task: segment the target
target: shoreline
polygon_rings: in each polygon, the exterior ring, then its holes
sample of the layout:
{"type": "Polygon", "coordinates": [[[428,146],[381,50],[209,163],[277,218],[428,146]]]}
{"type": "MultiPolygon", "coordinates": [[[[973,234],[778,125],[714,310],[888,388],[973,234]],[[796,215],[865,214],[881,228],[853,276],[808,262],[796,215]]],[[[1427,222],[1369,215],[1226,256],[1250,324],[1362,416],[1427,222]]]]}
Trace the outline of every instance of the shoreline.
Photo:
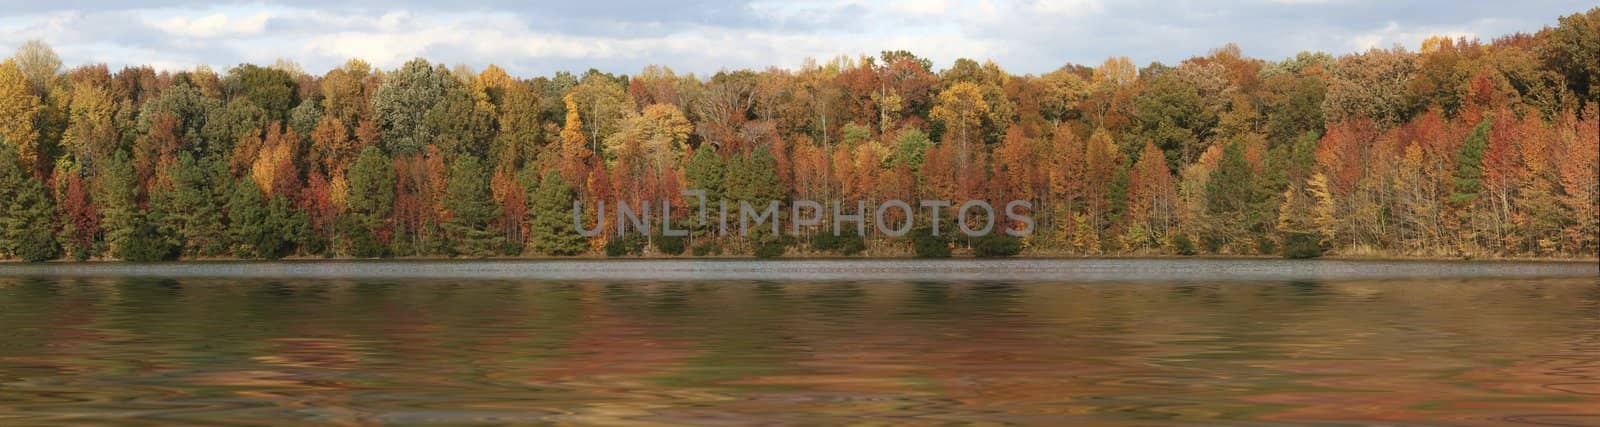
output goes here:
{"type": "Polygon", "coordinates": [[[242,261],[237,260],[149,263],[43,263],[0,266],[0,278],[63,277],[114,279],[335,280],[580,281],[647,283],[722,281],[785,282],[895,281],[983,283],[1157,283],[1310,282],[1429,279],[1462,280],[1484,279],[1499,280],[1562,278],[1588,280],[1600,277],[1600,264],[1584,261],[1559,262],[1529,261],[1475,262],[1456,260],[1292,260],[1280,258],[1111,258],[1045,259],[1030,258],[886,259],[852,258],[769,259],[711,258],[638,258],[491,259],[469,260],[435,259],[242,261]]]}
{"type": "Polygon", "coordinates": [[[407,261],[428,262],[453,261],[467,262],[484,261],[666,261],[676,260],[683,261],[719,260],[772,262],[834,260],[856,261],[961,260],[1227,260],[1341,261],[1400,262],[1408,261],[1431,262],[1489,263],[1510,262],[1571,263],[1600,263],[1600,257],[1589,258],[1567,257],[1496,257],[1474,258],[1430,256],[1334,255],[1301,259],[1292,259],[1270,255],[1194,255],[1130,254],[1126,255],[1025,255],[987,258],[971,256],[953,256],[945,258],[926,258],[910,256],[818,256],[809,255],[762,258],[746,255],[690,256],[647,255],[612,257],[602,255],[562,256],[451,257],[445,256],[413,256],[380,258],[291,256],[277,259],[259,259],[228,257],[212,257],[149,262],[133,262],[116,259],[93,259],[81,261],[60,259],[31,263],[13,259],[0,260],[0,265],[59,265],[76,264],[91,265],[114,264],[145,265],[205,263],[332,262],[403,262],[407,261]]]}

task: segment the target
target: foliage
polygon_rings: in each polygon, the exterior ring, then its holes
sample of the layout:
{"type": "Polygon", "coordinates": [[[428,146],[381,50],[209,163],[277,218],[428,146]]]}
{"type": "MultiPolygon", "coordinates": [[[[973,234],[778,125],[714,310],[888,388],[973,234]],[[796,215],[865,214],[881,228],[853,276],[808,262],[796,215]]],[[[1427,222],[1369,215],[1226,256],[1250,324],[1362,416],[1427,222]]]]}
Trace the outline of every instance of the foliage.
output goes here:
{"type": "Polygon", "coordinates": [[[858,254],[866,250],[865,237],[848,228],[844,233],[836,234],[829,232],[823,232],[812,235],[809,243],[811,250],[826,252],[834,252],[840,255],[849,256],[858,254]]]}
{"type": "Polygon", "coordinates": [[[763,233],[757,233],[752,238],[752,255],[758,258],[764,259],[781,257],[787,250],[790,243],[788,236],[775,235],[763,233]]]}
{"type": "Polygon", "coordinates": [[[55,207],[44,186],[30,176],[23,170],[21,161],[12,147],[0,144],[0,200],[4,200],[4,206],[0,208],[0,255],[8,255],[30,262],[43,261],[56,258],[60,252],[53,234],[57,216],[55,207]]]}
{"type": "Polygon", "coordinates": [[[394,205],[396,178],[390,160],[375,147],[366,147],[348,172],[348,194],[344,197],[347,211],[342,229],[349,243],[351,255],[358,257],[382,257],[390,255],[387,238],[390,234],[387,216],[394,205]]]}
{"type": "Polygon", "coordinates": [[[556,171],[551,171],[540,180],[527,199],[530,231],[534,250],[545,255],[569,256],[583,253],[587,246],[585,240],[574,227],[573,213],[574,197],[573,190],[556,171]]]}
{"type": "Polygon", "coordinates": [[[949,258],[952,254],[948,233],[948,227],[944,227],[942,235],[934,235],[931,228],[914,228],[910,233],[914,254],[920,258],[949,258]]]}
{"type": "Polygon", "coordinates": [[[663,254],[675,256],[683,254],[685,252],[688,238],[681,236],[670,236],[659,234],[655,234],[650,240],[658,251],[663,254]]]}
{"type": "Polygon", "coordinates": [[[974,255],[981,258],[1007,257],[1016,256],[1022,252],[1023,246],[1021,239],[1001,233],[992,233],[971,239],[971,244],[974,255]]]}
{"type": "Polygon", "coordinates": [[[642,255],[647,244],[647,240],[644,235],[636,233],[629,233],[621,236],[613,238],[607,241],[604,247],[605,254],[609,257],[634,256],[642,255]]]}
{"type": "Polygon", "coordinates": [[[1282,249],[1282,254],[1283,258],[1296,259],[1314,258],[1322,255],[1323,251],[1319,237],[1315,233],[1297,232],[1292,232],[1284,234],[1284,241],[1282,249]]]}
{"type": "Polygon", "coordinates": [[[470,156],[460,156],[453,164],[443,204],[450,214],[444,225],[452,244],[452,248],[456,255],[482,257],[494,255],[502,250],[503,238],[492,226],[492,222],[499,217],[500,212],[490,193],[488,173],[477,158],[470,156]]]}
{"type": "Polygon", "coordinates": [[[1177,254],[1187,256],[1192,256],[1198,253],[1192,240],[1187,234],[1178,234],[1173,239],[1173,244],[1174,250],[1177,254]]]}
{"type": "MultiPolygon", "coordinates": [[[[774,201],[785,224],[796,199],[877,209],[889,200],[1028,201],[1036,231],[1020,246],[1005,238],[963,240],[977,256],[1028,251],[1070,254],[1226,253],[1448,255],[1593,257],[1600,248],[1600,134],[1600,56],[1594,55],[1600,8],[1593,8],[1538,31],[1488,41],[1428,36],[1418,50],[1378,49],[1343,56],[1307,51],[1277,62],[1248,58],[1233,44],[1178,62],[1137,68],[1126,56],[1036,75],[1012,74],[997,64],[962,58],[943,71],[908,51],[830,60],[794,69],[728,70],[709,76],[678,75],[658,65],[632,77],[601,72],[517,77],[494,65],[477,74],[416,59],[390,71],[353,60],[317,77],[287,62],[174,72],[88,65],[64,70],[49,46],[30,41],[0,64],[0,138],[16,160],[0,188],[10,232],[1,251],[7,257],[148,260],[213,257],[577,255],[601,250],[618,225],[584,222],[604,234],[588,239],[577,231],[571,207],[649,200],[674,206],[673,221],[695,234],[692,239],[649,238],[661,253],[782,255],[792,237],[719,235],[718,202],[726,201],[736,228],[740,201],[761,209],[774,201]],[[682,190],[706,189],[706,218],[682,190]]],[[[915,219],[891,210],[886,223],[921,225],[910,237],[807,235],[811,251],[851,254],[897,242],[920,256],[950,256],[956,209],[940,208],[942,237],[928,236],[929,209],[915,205],[915,219]]],[[[996,233],[1024,223],[996,215],[996,233]]]]}
{"type": "Polygon", "coordinates": [[[707,242],[705,243],[697,244],[692,249],[692,255],[698,257],[722,255],[722,247],[714,242],[707,242]]]}

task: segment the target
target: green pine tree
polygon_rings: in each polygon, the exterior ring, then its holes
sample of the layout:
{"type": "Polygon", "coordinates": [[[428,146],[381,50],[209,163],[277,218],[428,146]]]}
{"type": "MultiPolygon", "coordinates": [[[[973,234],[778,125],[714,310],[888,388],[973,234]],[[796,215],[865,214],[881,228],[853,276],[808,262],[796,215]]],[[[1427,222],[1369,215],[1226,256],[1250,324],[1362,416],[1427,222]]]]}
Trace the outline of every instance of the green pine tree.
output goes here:
{"type": "Polygon", "coordinates": [[[1486,120],[1476,126],[1464,143],[1455,154],[1456,170],[1453,175],[1453,192],[1448,197],[1449,202],[1461,208],[1469,206],[1478,198],[1482,190],[1483,166],[1484,155],[1487,144],[1487,135],[1491,126],[1490,121],[1486,120]]]}
{"type": "Polygon", "coordinates": [[[13,147],[0,141],[0,199],[4,205],[0,210],[0,255],[15,257],[30,262],[43,261],[56,258],[60,252],[54,235],[56,214],[54,205],[45,187],[25,172],[13,147]]]}
{"type": "Polygon", "coordinates": [[[277,259],[288,254],[296,237],[290,224],[292,209],[287,199],[280,196],[269,201],[254,180],[247,176],[234,184],[234,191],[228,202],[229,236],[231,240],[234,255],[243,258],[277,259]]]}
{"type": "Polygon", "coordinates": [[[294,254],[299,249],[306,247],[306,243],[314,237],[310,230],[309,217],[306,212],[296,209],[292,200],[284,195],[277,195],[270,198],[267,205],[267,227],[271,234],[270,246],[262,246],[270,250],[262,254],[264,258],[275,259],[294,254]]]}
{"type": "Polygon", "coordinates": [[[443,226],[451,243],[450,248],[458,255],[485,257],[495,255],[504,245],[504,236],[492,224],[502,214],[490,191],[489,173],[475,156],[462,155],[453,163],[443,203],[450,213],[443,226]]]}
{"type": "Polygon", "coordinates": [[[102,162],[94,187],[93,198],[100,214],[104,238],[111,255],[125,260],[129,258],[127,251],[132,238],[144,218],[136,203],[137,185],[135,172],[126,152],[118,151],[106,161],[102,162]]]}
{"type": "Polygon", "coordinates": [[[349,245],[351,255],[358,257],[383,257],[388,255],[388,244],[382,237],[387,231],[387,221],[393,208],[396,177],[389,158],[376,147],[366,147],[348,171],[348,187],[346,201],[348,212],[343,218],[342,232],[349,245]]]}
{"type": "Polygon", "coordinates": [[[716,201],[720,200],[725,197],[724,180],[724,165],[720,157],[708,146],[698,148],[683,169],[691,189],[705,190],[707,194],[706,199],[708,206],[714,205],[716,201]]]}
{"type": "Polygon", "coordinates": [[[1238,143],[1231,143],[1224,147],[1216,169],[1211,174],[1205,186],[1206,212],[1209,218],[1207,241],[1206,247],[1214,251],[1238,241],[1248,228],[1249,218],[1255,193],[1259,190],[1255,183],[1255,175],[1244,155],[1242,146],[1238,143]]]}
{"type": "Polygon", "coordinates": [[[560,176],[557,172],[552,171],[545,175],[527,198],[528,202],[528,218],[533,249],[540,253],[548,255],[569,256],[581,254],[587,249],[586,239],[576,231],[573,216],[574,190],[560,176]]]}
{"type": "Polygon", "coordinates": [[[213,256],[219,255],[226,251],[226,228],[223,224],[221,208],[218,198],[210,183],[223,174],[221,162],[198,160],[188,153],[182,153],[171,171],[172,186],[170,190],[152,194],[152,209],[161,212],[162,224],[159,228],[176,237],[184,256],[192,257],[213,256]]]}

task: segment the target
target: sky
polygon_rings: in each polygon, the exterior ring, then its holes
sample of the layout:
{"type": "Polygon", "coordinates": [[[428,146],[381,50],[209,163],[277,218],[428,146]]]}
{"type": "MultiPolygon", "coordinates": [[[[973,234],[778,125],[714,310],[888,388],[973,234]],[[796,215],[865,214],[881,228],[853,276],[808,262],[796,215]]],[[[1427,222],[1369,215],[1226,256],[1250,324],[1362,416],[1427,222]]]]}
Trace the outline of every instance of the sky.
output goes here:
{"type": "Polygon", "coordinates": [[[1112,56],[1127,56],[1140,66],[1156,61],[1173,64],[1233,41],[1249,56],[1277,60],[1308,50],[1341,54],[1401,45],[1413,50],[1430,34],[1484,39],[1555,24],[1558,17],[1595,7],[1590,1],[1356,0],[1121,1],[1103,0],[724,0],[624,1],[410,0],[288,1],[175,0],[0,0],[0,56],[33,38],[51,44],[68,67],[100,62],[114,67],[143,64],[170,70],[190,69],[202,63],[220,71],[241,63],[270,64],[283,57],[318,75],[354,57],[390,70],[415,57],[478,69],[492,63],[522,77],[591,69],[632,75],[651,63],[703,75],[726,69],[798,68],[806,58],[826,59],[904,49],[931,60],[943,69],[959,58],[992,59],[1012,73],[1045,73],[1069,63],[1095,65],[1112,56]]]}

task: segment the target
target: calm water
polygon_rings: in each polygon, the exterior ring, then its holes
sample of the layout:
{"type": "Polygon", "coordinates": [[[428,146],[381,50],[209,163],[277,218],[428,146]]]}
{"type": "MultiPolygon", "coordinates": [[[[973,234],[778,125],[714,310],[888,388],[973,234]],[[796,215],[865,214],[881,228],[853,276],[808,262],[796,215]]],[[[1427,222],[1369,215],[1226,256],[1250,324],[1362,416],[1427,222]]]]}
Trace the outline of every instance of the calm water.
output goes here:
{"type": "Polygon", "coordinates": [[[332,263],[0,266],[0,424],[218,425],[423,423],[722,424],[915,424],[988,421],[1034,424],[1214,425],[1283,424],[1369,425],[1600,425],[1600,271],[1592,264],[1390,263],[1171,260],[1036,261],[960,261],[332,263]]]}

